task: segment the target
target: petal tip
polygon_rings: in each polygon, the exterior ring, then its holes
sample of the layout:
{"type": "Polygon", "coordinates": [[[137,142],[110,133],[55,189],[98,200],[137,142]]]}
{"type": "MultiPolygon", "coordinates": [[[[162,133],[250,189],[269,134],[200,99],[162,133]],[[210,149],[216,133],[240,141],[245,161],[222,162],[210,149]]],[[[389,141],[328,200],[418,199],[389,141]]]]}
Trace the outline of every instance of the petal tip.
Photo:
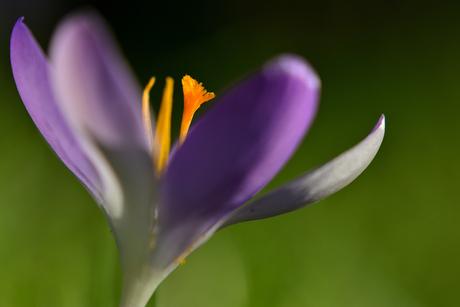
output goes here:
{"type": "Polygon", "coordinates": [[[12,38],[13,38],[16,32],[20,27],[23,28],[21,27],[26,27],[26,26],[23,21],[24,19],[24,17],[20,17],[16,22],[13,28],[12,34],[12,38]]]}
{"type": "Polygon", "coordinates": [[[383,130],[384,132],[385,130],[385,116],[386,115],[382,114],[377,123],[371,132],[372,133],[379,129],[383,130]]]}
{"type": "Polygon", "coordinates": [[[68,14],[61,20],[56,28],[53,38],[50,44],[50,57],[53,58],[54,48],[56,44],[71,33],[82,31],[91,33],[98,32],[102,28],[106,27],[105,23],[105,19],[96,11],[92,9],[88,8],[84,8],[68,14]]]}
{"type": "Polygon", "coordinates": [[[309,88],[313,89],[317,89],[321,88],[321,81],[318,75],[310,63],[300,56],[293,54],[282,54],[266,64],[265,66],[265,70],[270,73],[274,71],[286,73],[288,75],[299,78],[305,82],[309,88]]]}

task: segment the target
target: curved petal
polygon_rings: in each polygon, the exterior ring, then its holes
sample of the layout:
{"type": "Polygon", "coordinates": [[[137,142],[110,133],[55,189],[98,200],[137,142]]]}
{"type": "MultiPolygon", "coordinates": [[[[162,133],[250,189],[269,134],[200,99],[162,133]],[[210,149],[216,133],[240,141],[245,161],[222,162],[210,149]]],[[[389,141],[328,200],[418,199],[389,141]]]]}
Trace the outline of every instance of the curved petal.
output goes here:
{"type": "MultiPolygon", "coordinates": [[[[80,13],[67,18],[61,23],[53,37],[51,48],[51,61],[54,66],[52,81],[53,89],[60,107],[70,125],[77,133],[78,140],[91,156],[104,184],[102,193],[111,220],[120,219],[124,214],[125,208],[134,204],[126,204],[127,198],[138,189],[135,182],[143,177],[149,180],[146,184],[153,186],[152,163],[149,157],[150,150],[147,136],[142,123],[141,98],[142,93],[121,54],[112,40],[110,33],[99,16],[94,13],[80,13]],[[126,180],[133,177],[137,180],[126,180]]],[[[150,203],[151,191],[147,189],[141,192],[145,203],[137,204],[143,208],[131,211],[140,211],[139,215],[150,215],[150,203]]]]}
{"type": "Polygon", "coordinates": [[[153,168],[148,139],[143,126],[141,104],[141,91],[101,19],[94,13],[80,13],[67,18],[60,24],[53,37],[51,48],[51,61],[54,66],[52,81],[53,89],[59,104],[70,125],[77,132],[76,136],[84,148],[91,156],[103,182],[102,192],[106,209],[106,215],[118,247],[123,274],[123,283],[124,293],[136,285],[139,278],[142,278],[151,242],[151,232],[155,222],[155,202],[156,184],[153,174],[153,168]]]}
{"type": "Polygon", "coordinates": [[[142,92],[128,66],[113,40],[110,32],[100,17],[95,13],[79,13],[66,18],[59,26],[53,36],[50,51],[50,59],[55,68],[54,89],[64,110],[74,125],[98,141],[110,147],[143,146],[148,149],[148,141],[142,126],[142,114],[141,110],[142,92]]]}
{"type": "Polygon", "coordinates": [[[101,206],[102,205],[101,184],[100,178],[93,165],[88,159],[88,156],[77,141],[75,133],[69,126],[58,107],[50,86],[50,74],[51,68],[42,50],[29,30],[23,22],[23,18],[20,18],[15,25],[11,37],[11,61],[14,78],[20,95],[29,114],[40,131],[57,155],[85,186],[95,198],[101,206]]]}
{"type": "Polygon", "coordinates": [[[229,92],[193,127],[182,146],[176,151],[163,178],[162,183],[158,214],[160,229],[165,230],[163,234],[159,234],[159,240],[174,242],[174,246],[164,253],[169,255],[180,254],[200,236],[222,217],[241,205],[261,189],[280,169],[291,156],[312,124],[316,113],[319,95],[320,82],[315,72],[306,61],[294,55],[283,55],[270,62],[229,92]]]}
{"type": "Polygon", "coordinates": [[[363,172],[374,158],[383,140],[385,128],[385,117],[382,115],[377,124],[368,136],[362,141],[347,151],[321,166],[314,169],[262,197],[235,211],[227,217],[223,219],[221,228],[237,223],[247,221],[267,218],[296,210],[319,201],[327,197],[345,187],[363,172]]]}

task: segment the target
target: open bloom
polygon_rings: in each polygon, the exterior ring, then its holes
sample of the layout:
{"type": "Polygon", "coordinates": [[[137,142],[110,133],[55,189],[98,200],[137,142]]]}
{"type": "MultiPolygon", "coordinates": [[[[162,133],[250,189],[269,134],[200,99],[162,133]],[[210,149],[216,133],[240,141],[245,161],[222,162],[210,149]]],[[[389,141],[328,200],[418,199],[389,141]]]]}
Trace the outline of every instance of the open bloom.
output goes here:
{"type": "Polygon", "coordinates": [[[380,118],[376,126],[363,141],[334,159],[255,200],[250,199],[270,181],[292,155],[313,122],[319,101],[320,80],[306,61],[294,55],[283,55],[269,62],[217,99],[212,109],[198,121],[190,126],[194,111],[201,103],[215,97],[188,75],[182,80],[185,102],[183,125],[178,144],[170,151],[170,118],[172,103],[173,80],[168,77],[155,130],[148,103],[151,83],[142,92],[105,25],[97,15],[84,13],[72,16],[64,20],[53,36],[48,59],[21,18],[15,25],[11,40],[11,58],[13,73],[19,93],[34,122],[54,151],[90,192],[104,213],[116,240],[123,272],[122,306],[144,306],[160,282],[193,251],[210,238],[217,230],[235,223],[269,217],[292,211],[318,201],[341,189],[357,177],[373,159],[384,137],[384,116],[380,118]]]}

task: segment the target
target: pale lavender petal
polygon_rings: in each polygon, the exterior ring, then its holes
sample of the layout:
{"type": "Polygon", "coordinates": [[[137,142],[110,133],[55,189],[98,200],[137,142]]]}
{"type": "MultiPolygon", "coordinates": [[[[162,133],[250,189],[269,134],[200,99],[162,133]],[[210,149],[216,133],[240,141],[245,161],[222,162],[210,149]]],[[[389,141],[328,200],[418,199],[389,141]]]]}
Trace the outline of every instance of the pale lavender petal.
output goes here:
{"type": "Polygon", "coordinates": [[[266,185],[292,155],[311,125],[316,113],[319,95],[320,82],[314,70],[302,59],[293,55],[284,55],[268,63],[260,70],[223,96],[209,112],[193,127],[184,143],[173,156],[163,180],[162,199],[159,209],[159,216],[170,229],[179,227],[184,229],[198,223],[195,229],[198,233],[209,227],[224,215],[241,205],[266,185]]]}
{"type": "Polygon", "coordinates": [[[278,215],[296,210],[319,201],[327,197],[345,187],[363,172],[374,158],[383,140],[385,128],[385,119],[383,114],[375,127],[365,139],[352,148],[319,167],[312,170],[262,197],[235,211],[223,219],[221,228],[240,222],[266,218],[278,215]]]}
{"type": "Polygon", "coordinates": [[[74,125],[92,137],[98,142],[110,147],[143,147],[148,148],[148,140],[143,129],[141,107],[142,91],[113,40],[110,32],[100,18],[94,13],[83,13],[68,17],[60,24],[53,38],[50,50],[50,57],[55,69],[54,89],[63,108],[74,125]]]}
{"type": "Polygon", "coordinates": [[[23,22],[23,18],[20,18],[15,25],[13,31],[11,39],[11,59],[13,75],[19,92],[25,106],[36,125],[49,144],[59,157],[87,188],[102,206],[102,200],[100,192],[101,186],[99,175],[76,139],[74,133],[66,122],[58,107],[50,86],[50,76],[51,68],[42,50],[29,30],[23,22]]]}
{"type": "Polygon", "coordinates": [[[52,40],[50,57],[54,68],[52,81],[53,89],[60,107],[69,122],[69,125],[77,131],[77,138],[91,157],[103,181],[103,193],[109,221],[121,220],[126,216],[134,212],[138,213],[142,211],[150,214],[150,201],[134,204],[126,202],[134,195],[139,199],[150,199],[153,189],[153,170],[149,142],[143,126],[141,106],[142,102],[142,91],[137,84],[124,59],[111,39],[111,35],[100,17],[94,13],[80,13],[66,18],[59,26],[52,40]],[[140,189],[140,186],[151,186],[151,189],[140,189]]]}

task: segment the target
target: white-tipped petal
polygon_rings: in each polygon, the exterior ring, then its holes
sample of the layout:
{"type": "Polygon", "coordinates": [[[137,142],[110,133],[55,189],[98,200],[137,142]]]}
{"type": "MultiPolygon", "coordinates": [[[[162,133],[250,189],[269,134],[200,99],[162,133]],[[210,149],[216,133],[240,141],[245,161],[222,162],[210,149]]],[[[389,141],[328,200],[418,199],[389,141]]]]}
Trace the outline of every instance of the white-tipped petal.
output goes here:
{"type": "Polygon", "coordinates": [[[343,188],[350,183],[362,173],[374,158],[383,140],[385,128],[385,118],[383,114],[377,124],[368,136],[358,144],[326,163],[304,174],[275,190],[243,207],[241,207],[229,215],[222,221],[221,228],[237,223],[247,221],[261,219],[271,217],[296,210],[319,201],[329,196],[343,188]]]}

